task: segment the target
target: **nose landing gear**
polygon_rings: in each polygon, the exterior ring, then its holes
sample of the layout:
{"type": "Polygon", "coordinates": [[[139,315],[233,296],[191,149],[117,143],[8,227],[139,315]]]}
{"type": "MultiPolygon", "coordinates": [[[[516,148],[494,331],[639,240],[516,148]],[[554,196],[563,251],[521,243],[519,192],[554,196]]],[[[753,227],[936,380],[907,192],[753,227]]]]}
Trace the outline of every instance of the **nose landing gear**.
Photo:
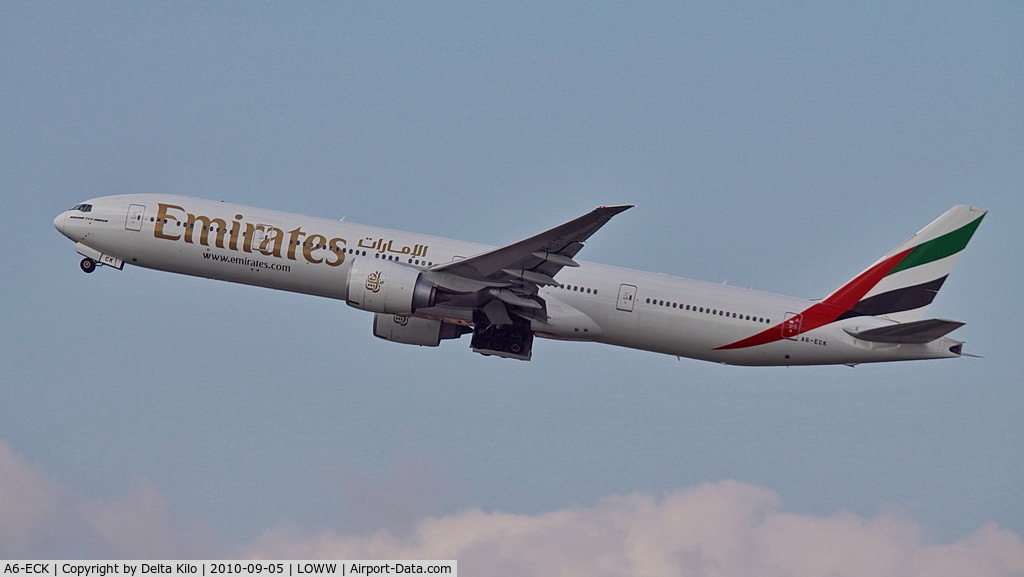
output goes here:
{"type": "Polygon", "coordinates": [[[118,270],[123,270],[124,263],[122,259],[112,255],[106,254],[80,243],[79,243],[75,250],[83,257],[80,263],[81,270],[86,273],[92,273],[97,267],[104,266],[111,267],[118,270]]]}

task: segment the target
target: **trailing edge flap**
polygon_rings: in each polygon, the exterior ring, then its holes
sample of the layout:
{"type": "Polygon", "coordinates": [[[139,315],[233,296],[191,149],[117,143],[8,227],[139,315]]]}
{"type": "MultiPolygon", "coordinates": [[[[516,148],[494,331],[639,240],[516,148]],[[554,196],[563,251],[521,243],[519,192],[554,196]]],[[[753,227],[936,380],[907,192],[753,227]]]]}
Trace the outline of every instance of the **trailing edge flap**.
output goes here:
{"type": "Polygon", "coordinates": [[[933,341],[966,324],[958,321],[937,318],[889,325],[858,332],[850,329],[844,329],[848,334],[859,339],[872,342],[911,344],[921,344],[933,341]]]}
{"type": "Polygon", "coordinates": [[[557,284],[553,277],[564,267],[579,266],[572,258],[582,249],[584,242],[615,215],[632,207],[632,205],[603,206],[575,219],[523,240],[467,258],[434,266],[425,272],[425,277],[440,286],[465,294],[488,290],[490,297],[495,297],[514,307],[533,309],[543,308],[543,303],[535,299],[539,286],[557,284]]]}
{"type": "Polygon", "coordinates": [[[582,243],[617,214],[628,209],[632,205],[600,207],[582,216],[529,238],[461,260],[434,266],[430,271],[442,271],[482,281],[501,281],[516,280],[521,274],[510,274],[509,270],[534,272],[551,277],[565,266],[575,266],[572,258],[582,247],[582,243]]]}

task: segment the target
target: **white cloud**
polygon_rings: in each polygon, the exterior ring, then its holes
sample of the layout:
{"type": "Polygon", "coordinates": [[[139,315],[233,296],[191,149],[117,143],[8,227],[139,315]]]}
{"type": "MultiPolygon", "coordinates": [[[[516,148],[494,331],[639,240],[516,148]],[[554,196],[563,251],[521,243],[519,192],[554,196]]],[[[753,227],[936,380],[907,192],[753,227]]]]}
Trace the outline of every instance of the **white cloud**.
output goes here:
{"type": "Polygon", "coordinates": [[[58,546],[62,539],[55,529],[66,522],[64,511],[68,506],[55,482],[49,479],[39,467],[23,462],[6,442],[0,439],[0,558],[33,557],[38,548],[58,546]]]}
{"type": "Polygon", "coordinates": [[[596,504],[535,515],[470,510],[447,516],[421,518],[410,531],[383,530],[363,535],[345,535],[332,531],[309,532],[293,526],[271,529],[243,546],[181,530],[155,484],[145,481],[135,484],[119,498],[93,502],[72,498],[37,466],[26,462],[0,440],[0,557],[219,558],[457,559],[465,575],[514,576],[706,576],[869,577],[1024,576],[1024,539],[1016,533],[990,524],[950,544],[931,542],[926,528],[899,512],[884,512],[868,519],[844,512],[819,518],[785,511],[776,492],[736,481],[709,483],[657,497],[640,494],[606,497],[596,504]]]}
{"type": "Polygon", "coordinates": [[[934,577],[970,575],[975,577],[1024,575],[1024,538],[990,524],[951,544],[931,543],[923,536],[928,532],[919,524],[896,513],[883,513],[870,520],[845,513],[823,518],[784,512],[777,495],[770,490],[730,480],[677,491],[660,498],[639,494],[609,497],[591,507],[569,509],[533,516],[473,511],[420,521],[415,531],[400,539],[387,530],[364,536],[345,536],[329,532],[305,536],[292,529],[268,531],[245,551],[249,555],[268,558],[455,558],[466,574],[497,576],[674,576],[678,575],[814,577],[819,576],[934,577]]]}
{"type": "Polygon", "coordinates": [[[451,511],[460,509],[459,505],[467,502],[462,486],[435,457],[424,451],[415,451],[406,457],[396,460],[389,470],[374,474],[357,467],[348,467],[323,470],[319,476],[320,482],[328,488],[340,490],[346,506],[346,528],[353,531],[364,532],[383,528],[402,532],[415,525],[416,521],[439,511],[451,511]]]}
{"type": "Polygon", "coordinates": [[[70,498],[58,483],[48,477],[40,467],[27,462],[14,452],[7,442],[0,440],[0,558],[162,558],[166,559],[209,556],[216,553],[216,540],[211,540],[209,534],[192,535],[176,527],[165,500],[151,481],[141,481],[131,486],[123,495],[113,499],[92,501],[70,498]]]}

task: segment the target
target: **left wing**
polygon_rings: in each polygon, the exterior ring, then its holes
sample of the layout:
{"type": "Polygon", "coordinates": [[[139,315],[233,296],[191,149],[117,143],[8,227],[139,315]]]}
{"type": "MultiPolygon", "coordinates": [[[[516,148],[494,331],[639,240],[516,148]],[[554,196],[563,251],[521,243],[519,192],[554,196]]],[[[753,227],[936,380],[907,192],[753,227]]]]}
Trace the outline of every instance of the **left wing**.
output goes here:
{"type": "Polygon", "coordinates": [[[573,220],[518,242],[464,259],[434,266],[424,272],[424,278],[440,287],[461,294],[444,305],[482,310],[491,324],[504,325],[512,323],[508,312],[515,312],[527,316],[547,316],[544,300],[538,296],[539,286],[560,284],[553,278],[563,267],[580,266],[572,259],[582,248],[585,241],[614,216],[634,205],[603,206],[573,220]]]}

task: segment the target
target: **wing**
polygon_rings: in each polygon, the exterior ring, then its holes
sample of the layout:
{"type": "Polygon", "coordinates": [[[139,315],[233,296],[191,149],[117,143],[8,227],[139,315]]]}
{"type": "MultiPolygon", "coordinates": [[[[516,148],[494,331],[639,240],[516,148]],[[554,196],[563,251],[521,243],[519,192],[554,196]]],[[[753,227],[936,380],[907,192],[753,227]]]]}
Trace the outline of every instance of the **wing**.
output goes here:
{"type": "Polygon", "coordinates": [[[502,325],[511,323],[508,313],[546,318],[545,302],[537,295],[540,286],[560,284],[553,278],[562,268],[580,266],[572,259],[582,248],[586,240],[617,214],[629,209],[632,205],[603,206],[573,220],[523,240],[461,260],[437,265],[424,272],[424,277],[434,284],[460,296],[454,297],[446,306],[481,309],[492,324],[502,325]]]}

